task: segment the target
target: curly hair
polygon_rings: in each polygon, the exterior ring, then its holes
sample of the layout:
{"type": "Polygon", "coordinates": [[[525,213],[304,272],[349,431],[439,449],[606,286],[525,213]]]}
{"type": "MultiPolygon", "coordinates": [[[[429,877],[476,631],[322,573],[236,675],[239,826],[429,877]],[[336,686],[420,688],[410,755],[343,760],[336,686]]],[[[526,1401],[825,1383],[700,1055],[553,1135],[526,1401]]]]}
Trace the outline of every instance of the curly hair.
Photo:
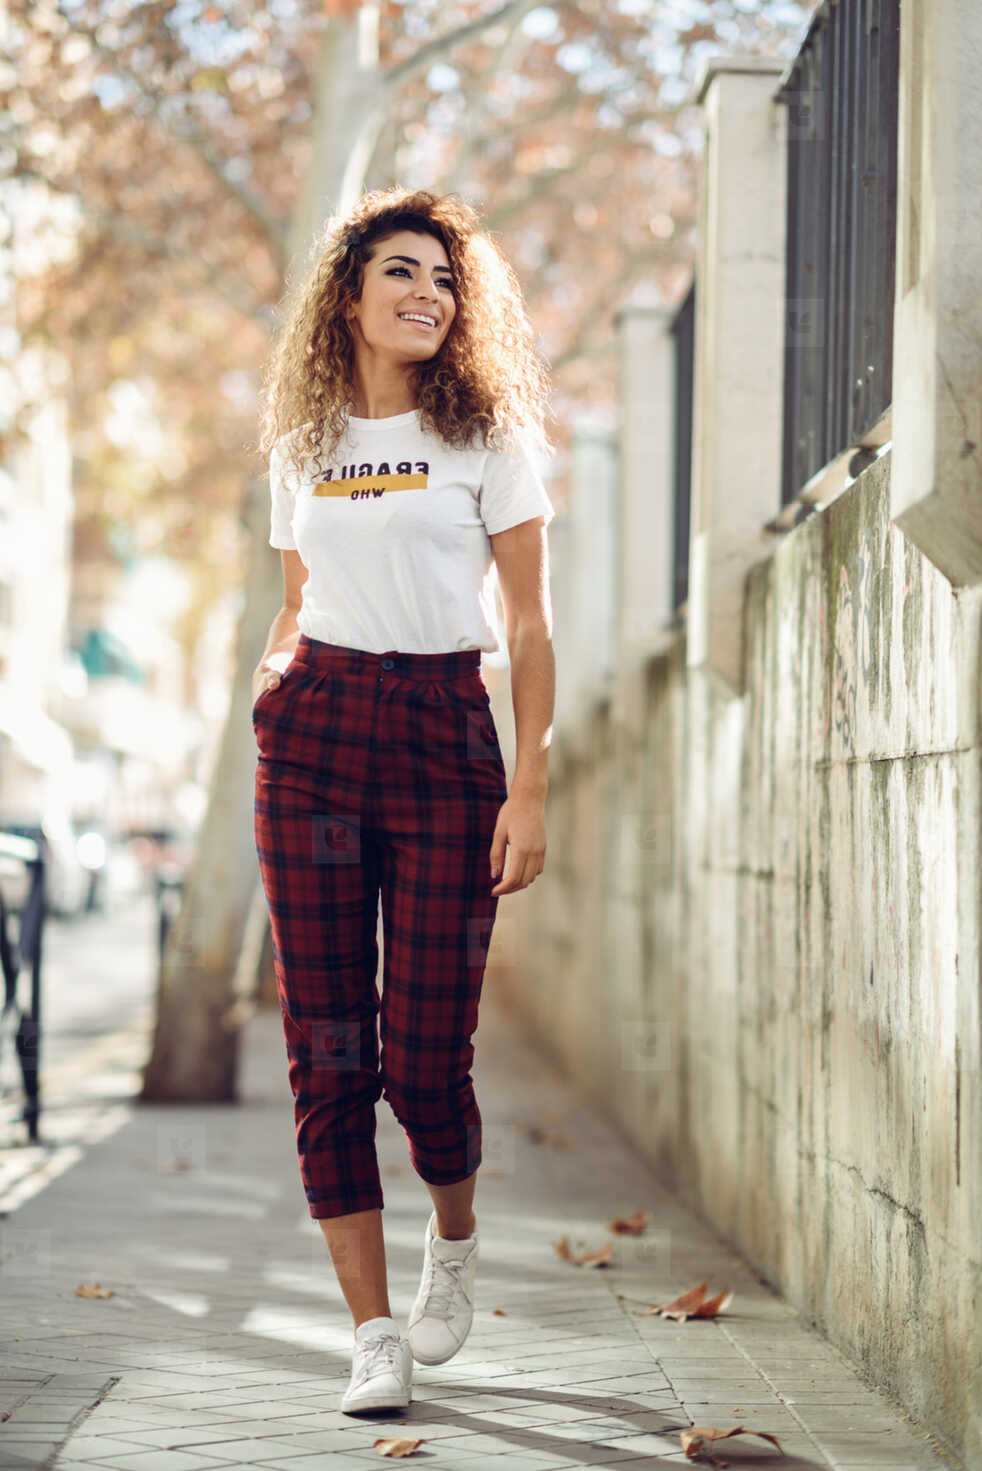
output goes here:
{"type": "Polygon", "coordinates": [[[430,234],[444,245],[454,278],[455,314],[443,343],[430,359],[414,363],[410,370],[422,427],[436,431],[451,447],[471,447],[479,434],[485,448],[504,448],[520,425],[532,430],[543,452],[553,451],[544,424],[548,410],[549,378],[546,363],[538,354],[517,277],[496,243],[481,228],[478,213],[458,195],[393,186],[365,193],[346,217],[330,216],[311,246],[308,274],[294,294],[263,375],[261,451],[267,453],[285,435],[294,469],[301,474],[305,462],[315,461],[316,473],[324,473],[319,454],[334,451],[345,431],[354,399],[354,342],[343,314],[346,303],[360,299],[365,265],[373,256],[373,245],[402,229],[430,234]]]}

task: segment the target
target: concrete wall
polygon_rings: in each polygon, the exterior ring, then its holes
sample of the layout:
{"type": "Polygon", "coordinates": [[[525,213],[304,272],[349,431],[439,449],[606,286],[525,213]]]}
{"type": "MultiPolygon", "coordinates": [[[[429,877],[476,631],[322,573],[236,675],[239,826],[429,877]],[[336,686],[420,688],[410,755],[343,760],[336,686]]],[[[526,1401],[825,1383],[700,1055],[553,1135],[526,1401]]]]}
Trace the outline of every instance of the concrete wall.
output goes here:
{"type": "Polygon", "coordinates": [[[551,760],[546,867],[530,889],[507,900],[511,965],[488,972],[537,1038],[619,1124],[665,1180],[807,1316],[972,1466],[982,1465],[979,1222],[982,1212],[979,978],[980,770],[980,591],[952,585],[891,520],[889,451],[823,511],[800,524],[747,576],[743,612],[743,694],[732,699],[707,667],[687,667],[684,638],[637,667],[555,738],[551,760]]]}

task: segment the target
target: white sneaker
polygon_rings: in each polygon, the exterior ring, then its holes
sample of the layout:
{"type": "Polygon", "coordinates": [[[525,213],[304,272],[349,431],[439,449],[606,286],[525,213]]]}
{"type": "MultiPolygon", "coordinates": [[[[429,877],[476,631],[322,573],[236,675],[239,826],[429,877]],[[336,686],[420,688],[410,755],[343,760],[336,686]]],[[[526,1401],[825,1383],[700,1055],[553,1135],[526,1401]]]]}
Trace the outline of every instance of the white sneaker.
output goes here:
{"type": "Polygon", "coordinates": [[[351,1377],[340,1406],[342,1412],[357,1413],[366,1410],[404,1408],[410,1403],[413,1366],[413,1358],[410,1346],[391,1317],[377,1317],[361,1323],[356,1330],[351,1377]]]}
{"type": "Polygon", "coordinates": [[[477,1228],[470,1237],[458,1240],[445,1239],[436,1235],[436,1210],[431,1213],[426,1230],[421,1283],[408,1320],[407,1334],[415,1360],[428,1365],[443,1363],[459,1351],[471,1328],[478,1252],[477,1228]]]}

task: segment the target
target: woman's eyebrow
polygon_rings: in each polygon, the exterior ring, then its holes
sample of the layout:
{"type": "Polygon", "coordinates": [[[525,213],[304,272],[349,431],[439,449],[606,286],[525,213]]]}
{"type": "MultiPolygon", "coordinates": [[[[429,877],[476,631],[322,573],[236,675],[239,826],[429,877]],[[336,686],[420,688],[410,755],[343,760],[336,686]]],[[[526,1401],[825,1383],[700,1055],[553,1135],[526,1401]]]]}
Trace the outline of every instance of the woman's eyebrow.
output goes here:
{"type": "MultiPolygon", "coordinates": [[[[382,263],[392,259],[403,261],[418,267],[420,263],[417,259],[403,255],[394,255],[384,259],[382,263]]],[[[449,267],[438,265],[434,267],[435,270],[451,274],[449,267]]]]}

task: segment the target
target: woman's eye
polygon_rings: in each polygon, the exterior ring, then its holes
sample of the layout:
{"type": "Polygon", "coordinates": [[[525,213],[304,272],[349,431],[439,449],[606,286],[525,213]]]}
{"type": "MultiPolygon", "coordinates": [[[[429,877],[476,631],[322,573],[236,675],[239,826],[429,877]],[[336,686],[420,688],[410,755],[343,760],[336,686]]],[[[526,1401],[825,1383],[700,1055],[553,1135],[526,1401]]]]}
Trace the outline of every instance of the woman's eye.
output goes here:
{"type": "MultiPolygon", "coordinates": [[[[447,287],[453,291],[453,284],[451,278],[447,277],[445,278],[438,278],[437,284],[447,287]]],[[[406,266],[397,266],[389,270],[386,274],[394,274],[398,272],[408,275],[409,272],[406,266]]]]}

